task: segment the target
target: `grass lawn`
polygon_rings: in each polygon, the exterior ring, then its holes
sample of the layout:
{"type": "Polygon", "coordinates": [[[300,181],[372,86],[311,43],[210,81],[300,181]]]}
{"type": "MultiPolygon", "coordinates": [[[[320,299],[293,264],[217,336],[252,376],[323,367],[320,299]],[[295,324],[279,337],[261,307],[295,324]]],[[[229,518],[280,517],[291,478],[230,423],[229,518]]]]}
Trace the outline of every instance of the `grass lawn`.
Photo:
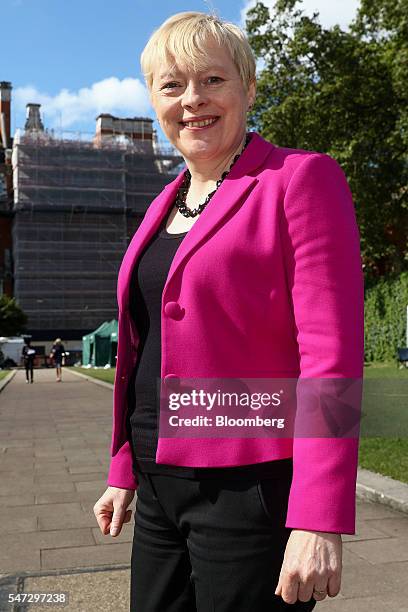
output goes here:
{"type": "Polygon", "coordinates": [[[364,368],[364,378],[374,378],[378,377],[385,378],[395,378],[408,381],[408,368],[404,367],[399,369],[395,364],[397,362],[389,363],[377,363],[373,362],[372,364],[366,364],[364,368]]]}
{"type": "Polygon", "coordinates": [[[71,367],[67,369],[69,369],[80,373],[90,377],[96,378],[103,381],[114,384],[115,368],[103,369],[98,369],[75,367],[71,367]]]}
{"type": "MultiPolygon", "coordinates": [[[[359,450],[359,466],[386,475],[398,480],[408,483],[408,368],[398,369],[394,363],[373,363],[364,368],[364,391],[362,411],[360,446],[359,450]]],[[[114,380],[115,369],[97,370],[82,368],[74,368],[78,371],[113,384],[114,380]]]]}
{"type": "Polygon", "coordinates": [[[408,484],[408,440],[405,438],[361,438],[359,450],[359,466],[404,482],[408,484]]]}
{"type": "Polygon", "coordinates": [[[394,363],[373,363],[364,368],[364,395],[363,399],[359,461],[359,466],[395,479],[408,483],[408,368],[398,369],[394,363]]]}
{"type": "Polygon", "coordinates": [[[1,371],[0,372],[0,380],[1,380],[7,376],[10,372],[10,370],[3,370],[1,371]]]}

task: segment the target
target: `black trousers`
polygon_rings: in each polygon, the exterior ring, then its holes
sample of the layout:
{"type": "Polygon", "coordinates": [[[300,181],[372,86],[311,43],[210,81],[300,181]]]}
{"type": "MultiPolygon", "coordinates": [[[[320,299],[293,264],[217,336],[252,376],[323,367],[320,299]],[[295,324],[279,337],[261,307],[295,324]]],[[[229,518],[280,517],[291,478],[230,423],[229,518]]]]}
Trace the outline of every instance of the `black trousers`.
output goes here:
{"type": "Polygon", "coordinates": [[[274,594],[278,581],[286,544],[292,529],[284,528],[291,481],[291,477],[234,479],[227,477],[199,479],[190,479],[158,474],[139,474],[131,564],[130,612],[244,612],[311,611],[316,605],[315,599],[290,605],[274,594]]]}
{"type": "Polygon", "coordinates": [[[31,360],[27,360],[25,363],[26,380],[27,380],[28,382],[29,378],[32,382],[33,378],[33,361],[31,360]],[[29,376],[29,374],[30,375],[30,379],[29,376]]]}

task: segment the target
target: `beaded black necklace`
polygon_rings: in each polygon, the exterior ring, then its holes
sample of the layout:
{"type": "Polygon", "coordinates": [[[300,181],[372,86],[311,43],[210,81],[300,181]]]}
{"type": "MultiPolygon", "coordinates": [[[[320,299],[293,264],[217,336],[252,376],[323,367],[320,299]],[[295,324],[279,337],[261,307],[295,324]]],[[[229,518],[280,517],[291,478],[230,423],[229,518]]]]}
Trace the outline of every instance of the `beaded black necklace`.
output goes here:
{"type": "Polygon", "coordinates": [[[191,181],[191,174],[188,168],[185,172],[183,181],[178,191],[175,204],[181,214],[186,217],[194,217],[198,215],[202,212],[217,190],[245,149],[250,141],[251,137],[250,133],[247,133],[245,143],[240,153],[235,156],[229,169],[223,173],[220,179],[216,183],[216,189],[208,194],[204,202],[194,209],[190,209],[186,204],[186,199],[191,181]]]}

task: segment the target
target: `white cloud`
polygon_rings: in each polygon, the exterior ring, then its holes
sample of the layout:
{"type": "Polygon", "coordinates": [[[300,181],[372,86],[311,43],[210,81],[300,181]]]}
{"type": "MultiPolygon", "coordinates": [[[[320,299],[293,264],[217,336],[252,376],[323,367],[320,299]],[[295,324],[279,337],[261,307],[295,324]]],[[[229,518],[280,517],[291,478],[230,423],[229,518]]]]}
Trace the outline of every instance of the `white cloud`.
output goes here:
{"type": "MultiPolygon", "coordinates": [[[[360,4],[360,0],[304,0],[299,3],[297,8],[301,9],[306,15],[311,16],[315,12],[319,12],[319,22],[325,27],[331,27],[337,24],[346,31],[348,26],[355,16],[358,8],[360,4]]],[[[241,11],[241,25],[245,26],[245,16],[248,10],[256,4],[256,0],[246,0],[245,4],[241,11]]],[[[266,7],[273,8],[276,0],[261,0],[266,7]]]]}
{"type": "Polygon", "coordinates": [[[150,114],[151,108],[146,87],[139,79],[131,78],[125,78],[121,80],[115,77],[110,77],[95,83],[88,87],[82,88],[77,91],[71,91],[64,89],[54,96],[41,92],[33,86],[19,87],[14,90],[13,97],[16,113],[23,111],[27,103],[40,103],[42,114],[47,127],[69,128],[78,123],[82,124],[94,121],[97,115],[101,113],[108,113],[121,116],[133,116],[150,114]]]}

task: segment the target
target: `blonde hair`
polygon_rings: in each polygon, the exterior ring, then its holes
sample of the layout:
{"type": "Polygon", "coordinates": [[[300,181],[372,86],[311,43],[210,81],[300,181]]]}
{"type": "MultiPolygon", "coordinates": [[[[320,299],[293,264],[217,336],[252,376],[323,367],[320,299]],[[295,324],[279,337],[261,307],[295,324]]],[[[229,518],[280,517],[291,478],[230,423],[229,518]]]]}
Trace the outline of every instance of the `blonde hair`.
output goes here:
{"type": "Polygon", "coordinates": [[[222,21],[218,16],[199,12],[181,12],[170,17],[152,34],[141,55],[141,67],[149,92],[151,92],[155,68],[163,62],[176,61],[186,65],[191,65],[195,71],[204,70],[209,67],[208,58],[203,47],[211,36],[219,45],[227,48],[243,82],[244,87],[248,90],[249,84],[256,79],[256,64],[252,50],[244,33],[239,27],[229,22],[222,21]]]}

